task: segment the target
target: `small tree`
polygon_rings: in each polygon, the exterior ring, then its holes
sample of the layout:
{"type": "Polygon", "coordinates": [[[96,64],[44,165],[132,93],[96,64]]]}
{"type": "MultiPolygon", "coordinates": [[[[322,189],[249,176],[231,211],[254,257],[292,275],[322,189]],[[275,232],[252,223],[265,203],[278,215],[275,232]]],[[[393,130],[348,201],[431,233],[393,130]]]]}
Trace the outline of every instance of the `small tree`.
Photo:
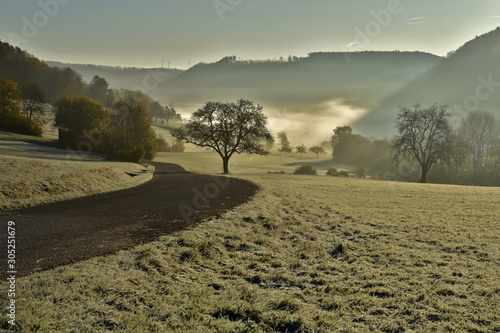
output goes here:
{"type": "Polygon", "coordinates": [[[293,152],[293,148],[291,146],[289,141],[287,137],[287,133],[284,131],[282,131],[277,134],[277,135],[280,141],[281,148],[278,149],[279,152],[283,152],[286,154],[291,153],[293,152]]]}
{"type": "Polygon", "coordinates": [[[40,136],[43,134],[43,129],[39,123],[30,119],[21,113],[20,108],[20,101],[21,95],[15,82],[4,78],[0,78],[0,127],[1,127],[7,130],[22,134],[40,136]]]}
{"type": "Polygon", "coordinates": [[[499,158],[498,153],[495,148],[500,137],[500,123],[494,115],[494,114],[483,111],[475,111],[469,113],[462,121],[459,128],[459,135],[467,143],[467,162],[468,171],[473,177],[476,180],[490,176],[493,171],[493,167],[499,158]]]}
{"type": "Polygon", "coordinates": [[[56,108],[55,125],[60,128],[64,128],[70,132],[71,140],[71,144],[76,144],[77,141],[88,136],[91,131],[97,130],[102,132],[104,125],[104,121],[108,115],[108,113],[102,104],[85,96],[77,97],[76,98],[66,97],[56,103],[56,108]]]}
{"type": "Polygon", "coordinates": [[[152,122],[146,107],[141,103],[129,98],[125,98],[115,104],[111,112],[106,131],[104,136],[104,140],[108,148],[108,153],[110,157],[116,157],[134,162],[140,162],[142,158],[151,159],[155,157],[158,147],[157,137],[151,126],[152,122]]]}
{"type": "Polygon", "coordinates": [[[449,161],[458,149],[460,143],[455,140],[452,134],[452,128],[449,121],[448,105],[443,105],[439,106],[435,104],[427,108],[422,108],[418,103],[411,108],[400,107],[396,122],[396,127],[399,134],[394,138],[391,148],[395,160],[404,159],[415,161],[421,166],[421,173],[420,182],[425,183],[427,180],[427,175],[432,166],[441,160],[444,161],[449,161]]]}
{"type": "Polygon", "coordinates": [[[43,123],[43,113],[44,115],[43,105],[45,102],[45,94],[41,90],[38,84],[34,82],[26,82],[21,86],[21,90],[23,110],[30,119],[43,123]]]}
{"type": "Polygon", "coordinates": [[[193,113],[190,119],[184,128],[176,129],[172,131],[172,136],[176,138],[200,147],[207,147],[212,149],[218,153],[221,157],[223,162],[223,170],[224,174],[229,174],[229,160],[235,153],[239,154],[243,153],[263,155],[270,154],[264,148],[262,142],[266,140],[271,140],[272,136],[267,127],[267,119],[262,112],[262,107],[247,100],[240,100],[236,103],[208,102],[203,108],[193,113]]]}
{"type": "Polygon", "coordinates": [[[319,146],[314,146],[310,148],[309,151],[314,153],[318,156],[316,157],[319,158],[319,154],[323,154],[326,153],[325,149],[323,147],[319,146]]]}
{"type": "Polygon", "coordinates": [[[331,142],[329,141],[322,141],[320,145],[325,151],[330,150],[332,149],[331,142]]]}
{"type": "Polygon", "coordinates": [[[357,178],[366,178],[366,169],[364,167],[360,166],[359,165],[356,169],[355,173],[357,178]]]}
{"type": "Polygon", "coordinates": [[[0,78],[0,121],[3,123],[10,119],[17,117],[20,112],[20,102],[21,94],[18,88],[17,83],[11,80],[0,78]]]}
{"type": "Polygon", "coordinates": [[[92,80],[90,84],[88,89],[88,93],[89,97],[95,100],[100,102],[104,105],[108,107],[112,105],[114,97],[113,91],[110,89],[108,89],[109,85],[106,79],[100,77],[95,75],[92,80]]]}
{"type": "Polygon", "coordinates": [[[307,150],[307,149],[305,145],[304,144],[300,144],[302,145],[296,147],[296,151],[298,154],[299,152],[301,156],[308,151],[307,150]]]}

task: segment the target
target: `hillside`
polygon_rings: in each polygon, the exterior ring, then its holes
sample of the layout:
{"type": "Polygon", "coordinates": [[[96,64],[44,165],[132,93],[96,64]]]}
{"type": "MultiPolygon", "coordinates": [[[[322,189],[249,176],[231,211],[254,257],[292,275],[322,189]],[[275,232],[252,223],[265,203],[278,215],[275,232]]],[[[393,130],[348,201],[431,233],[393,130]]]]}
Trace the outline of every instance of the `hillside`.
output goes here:
{"type": "Polygon", "coordinates": [[[500,28],[471,40],[454,52],[440,64],[421,77],[405,86],[384,100],[375,108],[355,125],[362,133],[371,134],[375,132],[393,132],[392,126],[399,105],[411,105],[417,102],[422,104],[447,103],[453,112],[458,116],[477,109],[498,112],[498,105],[500,105],[500,95],[498,90],[500,86],[500,28]]]}
{"type": "Polygon", "coordinates": [[[232,57],[227,57],[216,63],[198,65],[162,85],[163,90],[174,96],[177,104],[199,103],[209,99],[219,99],[224,100],[244,97],[254,99],[265,105],[275,108],[286,108],[292,111],[309,112],[313,113],[321,104],[336,99],[342,99],[346,104],[358,107],[370,107],[382,96],[386,96],[400,86],[409,82],[440,62],[440,57],[418,52],[359,52],[346,57],[345,53],[312,53],[306,58],[292,58],[288,61],[239,61],[232,57]]]}
{"type": "Polygon", "coordinates": [[[66,95],[73,96],[83,95],[84,91],[84,84],[80,76],[73,70],[67,67],[59,68],[52,68],[48,65],[34,56],[19,48],[0,41],[0,76],[15,81],[19,86],[25,82],[30,81],[37,83],[43,90],[49,101],[55,101],[66,95]]]}
{"type": "Polygon", "coordinates": [[[209,100],[234,100],[240,98],[251,99],[264,106],[274,131],[287,130],[291,135],[308,144],[329,138],[332,129],[339,125],[351,124],[356,132],[372,137],[391,137],[394,133],[393,125],[399,105],[448,103],[458,116],[477,108],[493,112],[500,103],[500,94],[495,93],[500,85],[500,27],[467,43],[446,58],[422,52],[357,52],[352,54],[329,52],[312,53],[303,58],[293,57],[287,59],[258,61],[237,59],[234,55],[213,63],[200,63],[186,71],[171,69],[145,69],[66,64],[48,62],[57,68],[69,67],[79,72],[85,80],[90,80],[95,75],[105,77],[113,88],[139,89],[146,82],[154,85],[147,93],[164,104],[174,103],[185,116],[209,100]]]}
{"type": "Polygon", "coordinates": [[[135,89],[142,86],[145,79],[156,86],[156,82],[161,83],[158,87],[148,90],[148,94],[163,104],[173,103],[187,116],[192,111],[210,100],[235,100],[241,98],[251,99],[264,106],[271,123],[277,124],[273,130],[287,130],[296,137],[302,137],[305,143],[313,144],[319,138],[328,139],[332,130],[335,126],[349,123],[378,105],[382,100],[419,77],[440,63],[442,58],[422,52],[359,52],[351,54],[323,52],[313,53],[304,58],[292,57],[286,60],[267,60],[263,61],[239,60],[234,56],[226,57],[215,63],[200,63],[185,71],[165,69],[145,69],[66,64],[48,62],[51,66],[62,67],[68,66],[79,72],[85,80],[90,80],[95,75],[105,77],[112,88],[122,88],[135,89]],[[309,121],[310,117],[315,117],[327,127],[317,128],[318,123],[309,121]],[[154,77],[161,78],[155,82],[154,77]]]}

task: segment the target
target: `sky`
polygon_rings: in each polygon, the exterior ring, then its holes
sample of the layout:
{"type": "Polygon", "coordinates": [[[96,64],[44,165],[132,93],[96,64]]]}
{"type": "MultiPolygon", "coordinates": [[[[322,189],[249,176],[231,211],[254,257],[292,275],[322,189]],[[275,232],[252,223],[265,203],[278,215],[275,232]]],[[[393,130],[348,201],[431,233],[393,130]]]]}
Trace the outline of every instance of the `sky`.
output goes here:
{"type": "Polygon", "coordinates": [[[162,67],[167,67],[183,69],[200,62],[213,62],[231,54],[243,59],[270,59],[290,56],[305,56],[310,52],[382,50],[417,50],[443,56],[475,37],[500,26],[500,0],[140,0],[1,0],[0,5],[0,40],[16,45],[43,60],[128,67],[162,67]]]}

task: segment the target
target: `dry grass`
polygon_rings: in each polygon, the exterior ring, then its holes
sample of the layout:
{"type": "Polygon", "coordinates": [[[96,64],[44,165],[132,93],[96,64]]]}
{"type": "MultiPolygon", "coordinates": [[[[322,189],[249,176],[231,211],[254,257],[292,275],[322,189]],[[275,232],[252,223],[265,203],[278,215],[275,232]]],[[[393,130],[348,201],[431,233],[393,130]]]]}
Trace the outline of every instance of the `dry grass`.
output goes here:
{"type": "MultiPolygon", "coordinates": [[[[498,332],[500,328],[499,240],[500,230],[498,198],[500,189],[410,184],[317,176],[265,175],[244,176],[263,187],[255,199],[216,219],[132,250],[103,258],[98,258],[21,278],[18,282],[18,322],[20,331],[65,332],[318,332],[498,332]]],[[[6,293],[2,292],[0,298],[5,309],[6,293]]],[[[7,328],[6,318],[2,317],[0,327],[7,328]]]]}

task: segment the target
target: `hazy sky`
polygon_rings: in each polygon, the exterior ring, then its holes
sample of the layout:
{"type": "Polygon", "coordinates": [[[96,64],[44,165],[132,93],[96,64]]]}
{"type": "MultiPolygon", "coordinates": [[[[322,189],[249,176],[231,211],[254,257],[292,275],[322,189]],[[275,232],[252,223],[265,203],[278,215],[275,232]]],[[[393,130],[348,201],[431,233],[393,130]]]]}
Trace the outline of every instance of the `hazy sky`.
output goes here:
{"type": "Polygon", "coordinates": [[[171,61],[171,67],[186,68],[188,63],[211,62],[228,55],[235,55],[244,59],[265,59],[291,55],[302,56],[315,51],[366,50],[419,50],[441,55],[455,49],[477,35],[483,34],[500,26],[500,0],[492,0],[141,0],[0,0],[0,40],[15,44],[42,59],[66,62],[141,67],[158,67],[162,58],[171,61]]]}

